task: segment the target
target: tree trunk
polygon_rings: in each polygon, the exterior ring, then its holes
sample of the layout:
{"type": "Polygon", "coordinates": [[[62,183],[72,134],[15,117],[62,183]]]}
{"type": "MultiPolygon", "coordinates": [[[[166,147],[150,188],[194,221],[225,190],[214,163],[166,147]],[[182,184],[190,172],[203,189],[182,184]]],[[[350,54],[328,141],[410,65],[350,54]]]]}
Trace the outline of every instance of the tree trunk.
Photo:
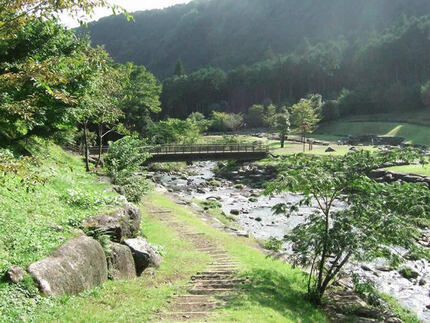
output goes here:
{"type": "Polygon", "coordinates": [[[303,148],[303,152],[305,152],[305,143],[306,145],[305,141],[306,143],[305,138],[305,133],[302,134],[303,148]]]}
{"type": "Polygon", "coordinates": [[[280,134],[280,142],[281,148],[284,148],[285,139],[285,135],[284,134],[280,134]]]}
{"type": "Polygon", "coordinates": [[[84,134],[83,138],[84,142],[85,158],[85,163],[87,173],[88,172],[90,171],[89,162],[89,152],[88,141],[87,126],[87,122],[84,122],[83,125],[83,130],[84,134]]]}
{"type": "Polygon", "coordinates": [[[103,125],[100,123],[98,126],[98,137],[99,141],[98,154],[98,159],[96,163],[96,167],[98,167],[100,163],[101,159],[103,143],[103,125]]]}

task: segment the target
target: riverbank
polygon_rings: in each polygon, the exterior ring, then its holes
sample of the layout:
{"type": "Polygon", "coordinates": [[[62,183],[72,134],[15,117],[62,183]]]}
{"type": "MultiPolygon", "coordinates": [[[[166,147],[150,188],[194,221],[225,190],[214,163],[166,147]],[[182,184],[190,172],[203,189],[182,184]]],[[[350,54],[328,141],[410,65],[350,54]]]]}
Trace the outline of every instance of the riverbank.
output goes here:
{"type": "MultiPolygon", "coordinates": [[[[215,163],[207,162],[205,163],[198,163],[188,168],[189,175],[175,173],[174,175],[162,174],[157,174],[153,177],[171,192],[188,203],[193,203],[197,201],[206,201],[201,206],[206,207],[208,211],[218,215],[224,223],[232,227],[231,231],[241,235],[248,235],[263,241],[281,241],[285,235],[297,225],[304,222],[308,216],[316,210],[316,205],[302,206],[297,214],[288,218],[274,215],[271,209],[274,204],[287,201],[291,206],[300,200],[300,195],[288,193],[271,197],[264,196],[261,187],[247,186],[253,184],[252,178],[259,178],[260,182],[270,180],[270,175],[272,171],[266,172],[263,165],[245,165],[233,171],[229,179],[216,175],[214,171],[215,163]]],[[[425,260],[407,256],[407,250],[398,250],[405,258],[404,266],[412,269],[417,275],[416,279],[405,278],[400,271],[382,259],[369,263],[354,263],[346,268],[344,278],[349,277],[354,274],[375,284],[381,292],[394,296],[402,305],[416,313],[424,321],[429,319],[429,312],[426,307],[430,302],[425,278],[430,277],[429,263],[425,260]]],[[[288,261],[291,254],[291,245],[283,243],[278,253],[284,259],[288,261]]],[[[346,207],[339,201],[334,207],[339,208],[346,207]]]]}

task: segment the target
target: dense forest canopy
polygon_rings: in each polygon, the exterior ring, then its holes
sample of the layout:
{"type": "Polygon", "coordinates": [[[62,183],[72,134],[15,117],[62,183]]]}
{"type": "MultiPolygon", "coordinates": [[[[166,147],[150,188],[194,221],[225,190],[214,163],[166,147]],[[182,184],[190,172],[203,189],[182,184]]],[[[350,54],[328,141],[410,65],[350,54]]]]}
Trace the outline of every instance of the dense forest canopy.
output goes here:
{"type": "Polygon", "coordinates": [[[162,115],[185,118],[191,113],[197,111],[209,116],[213,110],[246,114],[253,104],[290,106],[310,93],[321,93],[330,104],[325,111],[325,120],[355,114],[418,110],[428,106],[430,68],[430,0],[362,0],[354,1],[334,0],[330,1],[264,0],[197,0],[185,5],[179,5],[166,9],[134,13],[135,23],[129,23],[121,17],[108,17],[91,24],[83,33],[89,33],[94,44],[103,44],[118,62],[132,61],[145,66],[163,80],[162,115]]]}
{"type": "Polygon", "coordinates": [[[129,61],[147,66],[149,70],[159,77],[164,78],[171,75],[178,59],[182,60],[186,71],[191,72],[209,65],[227,70],[242,64],[251,64],[281,54],[285,54],[303,50],[309,43],[313,44],[335,40],[343,37],[348,41],[367,38],[369,33],[381,31],[399,20],[402,16],[419,16],[430,13],[430,0],[356,0],[352,1],[338,0],[321,1],[317,0],[195,0],[186,5],[179,5],[163,10],[156,10],[133,13],[136,22],[130,24],[120,16],[107,17],[89,25],[87,32],[91,34],[93,44],[104,45],[115,60],[121,62],[129,61]]]}

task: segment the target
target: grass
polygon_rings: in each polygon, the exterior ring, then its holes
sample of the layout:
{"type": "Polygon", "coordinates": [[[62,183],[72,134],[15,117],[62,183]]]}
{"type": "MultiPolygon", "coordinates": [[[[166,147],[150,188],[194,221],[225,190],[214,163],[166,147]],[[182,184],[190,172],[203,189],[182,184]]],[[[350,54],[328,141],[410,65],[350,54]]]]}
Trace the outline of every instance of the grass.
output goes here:
{"type": "MultiPolygon", "coordinates": [[[[41,144],[29,148],[39,160],[40,165],[36,167],[31,166],[31,172],[36,172],[40,178],[45,178],[45,183],[34,183],[31,191],[27,191],[27,187],[22,185],[21,178],[14,177],[7,175],[1,177],[2,183],[0,187],[0,278],[13,264],[26,268],[29,264],[42,258],[65,241],[80,234],[77,229],[82,220],[99,213],[107,209],[116,207],[118,195],[110,192],[104,192],[110,187],[106,184],[100,183],[95,175],[86,173],[81,160],[66,153],[56,146],[41,144]]],[[[12,285],[0,281],[0,321],[14,321],[20,318],[29,318],[37,306],[50,303],[50,299],[40,298],[31,281],[28,280],[18,285],[12,285]]]]}
{"type": "Polygon", "coordinates": [[[151,218],[145,213],[145,209],[151,207],[147,204],[142,208],[144,212],[142,230],[149,241],[153,244],[162,246],[165,254],[161,267],[154,271],[154,275],[146,274],[134,280],[128,281],[110,281],[95,289],[73,297],[66,297],[57,301],[51,308],[43,308],[35,320],[39,322],[59,321],[74,322],[144,322],[152,319],[155,313],[162,310],[171,294],[182,292],[189,277],[197,271],[203,269],[209,260],[208,256],[193,249],[186,241],[182,241],[173,231],[158,221],[151,218]]]}
{"type": "Polygon", "coordinates": [[[387,168],[387,169],[395,172],[404,173],[417,174],[421,175],[430,176],[430,165],[428,164],[426,165],[414,165],[398,166],[387,168]]]}
{"type": "Polygon", "coordinates": [[[171,211],[177,221],[185,222],[199,232],[202,232],[211,237],[224,247],[234,259],[240,263],[241,270],[240,275],[250,277],[249,283],[244,286],[241,294],[226,307],[215,311],[216,315],[211,321],[226,322],[322,322],[326,321],[325,314],[305,300],[305,276],[302,271],[293,268],[287,264],[267,257],[260,251],[256,249],[256,242],[248,239],[235,238],[212,228],[193,215],[191,210],[177,205],[164,196],[157,194],[152,194],[148,197],[153,204],[171,211]]]}
{"type": "Polygon", "coordinates": [[[343,120],[324,124],[316,131],[316,135],[335,136],[346,136],[351,135],[353,136],[369,134],[374,134],[384,136],[394,136],[405,137],[410,143],[428,145],[430,142],[430,128],[426,125],[420,125],[403,122],[368,121],[360,121],[356,120],[352,121],[347,121],[343,120]]]}

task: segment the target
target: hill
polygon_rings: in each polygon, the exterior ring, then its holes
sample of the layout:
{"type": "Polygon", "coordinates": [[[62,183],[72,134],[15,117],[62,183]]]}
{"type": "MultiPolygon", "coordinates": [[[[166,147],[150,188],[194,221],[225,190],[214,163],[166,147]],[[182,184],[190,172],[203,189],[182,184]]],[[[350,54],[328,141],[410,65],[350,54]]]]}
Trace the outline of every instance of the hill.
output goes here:
{"type": "Polygon", "coordinates": [[[244,64],[250,64],[263,60],[273,58],[280,54],[299,52],[311,44],[342,39],[349,41],[365,38],[373,32],[379,32],[396,22],[403,16],[407,17],[424,15],[430,13],[430,2],[426,0],[358,0],[354,1],[334,0],[327,1],[309,0],[196,0],[186,5],[178,5],[162,10],[155,10],[133,13],[136,22],[130,23],[121,16],[110,16],[90,24],[83,32],[89,33],[94,45],[104,45],[117,62],[131,61],[137,64],[142,64],[159,77],[164,78],[172,74],[177,60],[182,60],[188,73],[208,65],[228,69],[244,64]]]}

